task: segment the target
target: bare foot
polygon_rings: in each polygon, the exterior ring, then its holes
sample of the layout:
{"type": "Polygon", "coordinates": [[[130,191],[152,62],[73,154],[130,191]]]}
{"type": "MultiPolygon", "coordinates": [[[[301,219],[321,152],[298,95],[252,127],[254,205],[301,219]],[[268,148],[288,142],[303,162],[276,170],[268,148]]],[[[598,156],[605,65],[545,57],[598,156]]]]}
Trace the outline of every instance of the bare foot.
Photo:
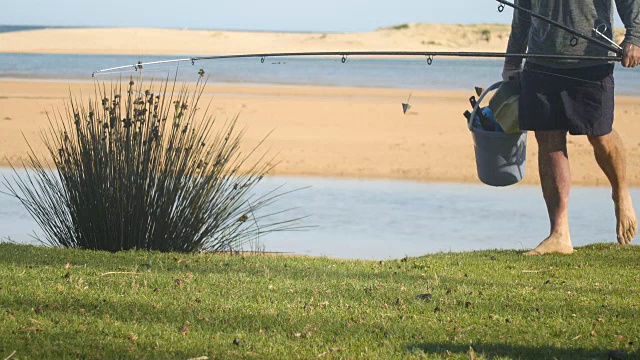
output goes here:
{"type": "Polygon", "coordinates": [[[573,249],[569,234],[564,235],[560,234],[553,234],[543,241],[534,249],[524,254],[524,255],[528,256],[548,254],[554,253],[559,254],[573,254],[573,249]]]}
{"type": "Polygon", "coordinates": [[[633,206],[631,196],[627,190],[625,194],[619,197],[614,196],[615,211],[617,222],[617,226],[616,230],[618,243],[622,245],[629,245],[637,234],[638,226],[637,218],[633,206]]]}

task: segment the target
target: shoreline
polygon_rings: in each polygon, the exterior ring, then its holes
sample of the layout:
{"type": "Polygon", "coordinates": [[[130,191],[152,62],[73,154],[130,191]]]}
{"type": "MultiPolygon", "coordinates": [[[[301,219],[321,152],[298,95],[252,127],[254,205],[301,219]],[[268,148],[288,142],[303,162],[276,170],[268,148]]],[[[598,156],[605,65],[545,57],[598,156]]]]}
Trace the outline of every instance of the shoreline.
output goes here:
{"type": "MultiPolygon", "coordinates": [[[[361,179],[403,180],[425,182],[480,183],[477,178],[472,138],[461,113],[467,108],[470,91],[412,90],[412,109],[404,115],[400,106],[407,96],[407,89],[377,88],[344,88],[313,86],[231,85],[209,84],[205,87],[202,104],[211,102],[211,114],[223,121],[239,115],[239,127],[246,127],[242,150],[249,151],[272,131],[261,149],[269,151],[280,163],[270,175],[327,177],[361,179]]],[[[45,150],[39,136],[49,125],[45,111],[63,110],[70,93],[75,96],[84,95],[85,101],[94,91],[93,81],[64,82],[22,81],[0,81],[0,166],[7,167],[9,162],[16,163],[28,153],[23,134],[39,154],[45,150]]],[[[640,97],[616,97],[616,127],[622,138],[628,153],[629,186],[640,187],[640,124],[635,120],[640,114],[640,97]]],[[[568,143],[574,185],[595,186],[608,185],[608,181],[599,169],[585,137],[570,137],[568,143]]],[[[539,184],[537,169],[537,147],[531,133],[528,140],[526,176],[521,184],[539,184]]]]}

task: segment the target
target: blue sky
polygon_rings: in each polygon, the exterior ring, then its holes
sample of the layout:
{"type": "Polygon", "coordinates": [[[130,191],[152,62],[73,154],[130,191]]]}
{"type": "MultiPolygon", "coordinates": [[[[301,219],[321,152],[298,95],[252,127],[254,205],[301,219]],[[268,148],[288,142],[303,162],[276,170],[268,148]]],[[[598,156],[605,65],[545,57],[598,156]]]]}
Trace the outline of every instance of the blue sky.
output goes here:
{"type": "Polygon", "coordinates": [[[497,11],[497,2],[493,0],[332,0],[315,1],[293,0],[114,0],[1,0],[0,24],[11,25],[153,27],[219,29],[236,30],[259,30],[337,32],[371,31],[381,27],[413,22],[466,24],[473,23],[510,23],[512,13],[507,9],[503,14],[497,11]]]}

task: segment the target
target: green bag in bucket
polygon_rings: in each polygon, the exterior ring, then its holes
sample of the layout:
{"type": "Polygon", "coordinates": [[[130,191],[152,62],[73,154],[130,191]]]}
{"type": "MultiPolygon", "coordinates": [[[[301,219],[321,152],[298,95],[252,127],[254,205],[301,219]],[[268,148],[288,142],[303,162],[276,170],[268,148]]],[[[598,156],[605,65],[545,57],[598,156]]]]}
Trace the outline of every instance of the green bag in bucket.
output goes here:
{"type": "Polygon", "coordinates": [[[526,162],[526,151],[527,131],[517,131],[510,133],[486,131],[473,126],[473,120],[480,107],[481,102],[490,92],[499,88],[502,84],[502,81],[492,85],[483,92],[479,98],[469,118],[468,126],[473,138],[474,143],[477,171],[479,179],[485,184],[497,187],[502,187],[515,184],[522,180],[525,174],[526,162]]]}

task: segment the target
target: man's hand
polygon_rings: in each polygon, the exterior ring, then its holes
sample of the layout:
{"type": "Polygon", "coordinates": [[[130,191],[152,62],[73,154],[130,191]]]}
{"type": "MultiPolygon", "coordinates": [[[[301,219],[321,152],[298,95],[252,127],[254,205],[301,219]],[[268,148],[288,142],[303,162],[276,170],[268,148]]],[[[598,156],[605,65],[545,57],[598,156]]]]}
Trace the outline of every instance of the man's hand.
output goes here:
{"type": "Polygon", "coordinates": [[[640,65],[640,47],[626,41],[621,44],[621,46],[623,49],[623,56],[622,65],[625,67],[633,68],[640,65]]]}
{"type": "Polygon", "coordinates": [[[519,79],[521,70],[521,65],[519,64],[515,64],[507,62],[505,62],[504,65],[502,75],[503,80],[506,81],[519,79]]]}

